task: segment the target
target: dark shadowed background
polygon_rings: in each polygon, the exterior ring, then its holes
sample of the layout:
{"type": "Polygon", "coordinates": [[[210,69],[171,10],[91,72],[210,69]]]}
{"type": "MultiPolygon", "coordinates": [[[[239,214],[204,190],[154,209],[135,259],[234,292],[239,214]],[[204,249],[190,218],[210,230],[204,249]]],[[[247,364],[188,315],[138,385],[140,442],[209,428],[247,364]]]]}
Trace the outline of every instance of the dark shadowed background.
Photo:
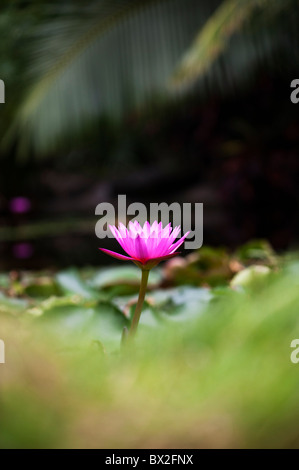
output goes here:
{"type": "Polygon", "coordinates": [[[4,1],[1,13],[0,77],[6,85],[6,103],[0,105],[1,150],[0,197],[0,269],[43,268],[76,265],[97,265],[113,262],[97,250],[98,246],[113,247],[113,240],[97,240],[95,207],[101,202],[116,203],[118,194],[127,194],[127,202],[204,202],[204,244],[233,248],[253,238],[267,238],[278,251],[298,247],[298,219],[299,189],[298,182],[299,106],[291,102],[291,82],[298,76],[299,56],[298,30],[299,22],[298,6],[296,1],[212,0],[101,1],[85,2],[65,0],[51,2],[14,0],[4,1]]]}

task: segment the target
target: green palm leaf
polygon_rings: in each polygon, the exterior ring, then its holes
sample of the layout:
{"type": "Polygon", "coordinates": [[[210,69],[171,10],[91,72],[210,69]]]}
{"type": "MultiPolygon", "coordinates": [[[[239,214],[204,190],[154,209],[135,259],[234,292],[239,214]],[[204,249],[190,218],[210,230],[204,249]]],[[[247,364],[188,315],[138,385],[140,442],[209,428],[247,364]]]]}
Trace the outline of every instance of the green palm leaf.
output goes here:
{"type": "MultiPolygon", "coordinates": [[[[263,12],[264,16],[264,21],[260,25],[258,33],[266,32],[269,41],[269,23],[274,17],[277,23],[280,18],[280,13],[284,10],[289,9],[290,16],[292,13],[291,7],[297,5],[297,1],[289,0],[225,0],[217,9],[197,35],[191,46],[185,53],[172,78],[171,83],[174,88],[186,87],[195,81],[210,69],[210,68],[228,46],[232,37],[246,26],[247,26],[253,15],[263,12]]],[[[260,49],[265,49],[265,44],[260,41],[258,45],[260,49]]],[[[276,41],[275,37],[271,37],[270,40],[272,47],[276,41]]],[[[254,35],[250,35],[249,41],[254,41],[254,35]]],[[[250,43],[246,48],[248,53],[250,50],[250,43]]]]}
{"type": "Polygon", "coordinates": [[[181,0],[104,0],[94,2],[86,7],[60,14],[41,26],[33,44],[32,51],[31,77],[32,87],[20,109],[8,137],[18,136],[19,152],[25,154],[33,149],[39,154],[48,153],[56,149],[61,140],[80,132],[87,123],[104,113],[119,117],[128,110],[151,102],[153,97],[168,97],[167,81],[182,53],[190,43],[199,27],[203,24],[220,0],[213,0],[207,5],[196,0],[185,0],[183,7],[181,0]]]}
{"type": "Polygon", "coordinates": [[[85,7],[75,2],[63,2],[61,7],[53,6],[46,20],[40,25],[31,46],[30,81],[31,85],[11,127],[4,140],[4,144],[17,140],[19,153],[25,155],[34,153],[40,155],[48,154],[57,150],[62,142],[69,142],[99,116],[107,114],[119,119],[128,111],[179,97],[187,91],[200,92],[204,95],[231,90],[248,80],[259,66],[272,66],[276,54],[280,54],[279,62],[283,65],[294,62],[293,54],[298,50],[298,16],[297,0],[181,0],[101,0],[92,2],[85,7]]]}

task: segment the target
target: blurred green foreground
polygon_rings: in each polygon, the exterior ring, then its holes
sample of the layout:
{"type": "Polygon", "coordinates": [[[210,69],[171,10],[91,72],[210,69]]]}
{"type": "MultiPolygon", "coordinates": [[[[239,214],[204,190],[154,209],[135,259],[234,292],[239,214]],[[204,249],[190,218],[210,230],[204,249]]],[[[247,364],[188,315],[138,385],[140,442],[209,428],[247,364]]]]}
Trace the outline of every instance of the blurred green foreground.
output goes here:
{"type": "Polygon", "coordinates": [[[152,272],[147,300],[135,344],[120,350],[119,343],[123,326],[129,323],[138,287],[139,271],[127,264],[105,269],[70,270],[58,273],[13,273],[1,275],[1,322],[0,337],[5,342],[6,364],[0,364],[0,448],[251,448],[299,448],[299,365],[291,362],[291,341],[299,336],[299,262],[296,255],[278,258],[265,243],[252,243],[230,256],[222,250],[205,248],[185,258],[177,258],[152,272]]]}

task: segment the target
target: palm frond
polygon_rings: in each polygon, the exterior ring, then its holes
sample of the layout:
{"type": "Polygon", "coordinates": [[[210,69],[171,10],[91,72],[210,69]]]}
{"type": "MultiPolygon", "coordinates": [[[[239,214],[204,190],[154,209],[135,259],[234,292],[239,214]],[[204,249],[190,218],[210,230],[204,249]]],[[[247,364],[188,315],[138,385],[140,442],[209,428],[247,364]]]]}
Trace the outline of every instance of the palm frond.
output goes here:
{"type": "MultiPolygon", "coordinates": [[[[248,24],[254,14],[262,12],[266,14],[264,19],[266,19],[259,29],[260,37],[265,30],[269,38],[269,32],[267,28],[270,19],[274,17],[277,20],[281,11],[291,7],[295,2],[287,0],[225,0],[217,9],[197,35],[192,44],[184,54],[171,79],[171,86],[175,89],[186,87],[193,83],[206,73],[227,47],[231,45],[230,41],[235,34],[244,30],[244,26],[248,24]]],[[[254,43],[255,36],[251,33],[246,49],[250,57],[250,42],[253,43],[255,51],[258,52],[258,48],[256,43],[254,43]]],[[[259,45],[262,50],[266,44],[261,41],[259,45]]],[[[276,42],[274,37],[270,38],[272,45],[276,42]]],[[[246,37],[246,31],[241,39],[242,43],[246,37]]]]}
{"type": "Polygon", "coordinates": [[[19,153],[25,154],[32,150],[41,155],[55,150],[62,139],[80,132],[83,125],[105,112],[120,118],[125,111],[151,102],[153,95],[168,96],[167,80],[186,47],[191,41],[199,27],[205,22],[215,7],[219,4],[219,0],[213,0],[208,4],[192,0],[185,0],[183,7],[181,0],[103,0],[94,2],[83,8],[54,16],[51,20],[41,26],[32,47],[32,61],[30,75],[32,87],[20,108],[8,138],[18,135],[19,153]]]}
{"type": "Polygon", "coordinates": [[[259,66],[272,66],[277,53],[281,67],[294,62],[294,55],[298,50],[297,63],[299,56],[298,32],[299,20],[297,0],[184,0],[95,0],[84,7],[78,2],[71,2],[64,0],[59,8],[56,4],[48,5],[49,16],[39,27],[32,42],[29,80],[31,85],[3,144],[17,140],[19,155],[28,155],[34,153],[40,156],[55,152],[61,143],[69,142],[98,117],[106,114],[118,119],[130,110],[137,109],[179,97],[192,90],[205,96],[217,92],[226,92],[237,87],[253,76],[259,66]]]}

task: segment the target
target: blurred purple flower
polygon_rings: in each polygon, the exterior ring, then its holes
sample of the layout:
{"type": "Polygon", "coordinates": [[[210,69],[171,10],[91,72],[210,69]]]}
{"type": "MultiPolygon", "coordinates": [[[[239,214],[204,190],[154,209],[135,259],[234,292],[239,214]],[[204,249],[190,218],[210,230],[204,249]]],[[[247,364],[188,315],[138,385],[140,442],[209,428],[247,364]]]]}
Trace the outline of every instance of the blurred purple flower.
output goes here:
{"type": "Polygon", "coordinates": [[[20,214],[28,212],[31,208],[31,202],[28,198],[24,197],[15,197],[10,200],[10,204],[9,204],[11,212],[20,214]]]}
{"type": "Polygon", "coordinates": [[[13,246],[13,254],[15,258],[22,259],[27,259],[31,257],[33,253],[33,247],[30,243],[24,242],[20,243],[18,243],[13,246]]]}

